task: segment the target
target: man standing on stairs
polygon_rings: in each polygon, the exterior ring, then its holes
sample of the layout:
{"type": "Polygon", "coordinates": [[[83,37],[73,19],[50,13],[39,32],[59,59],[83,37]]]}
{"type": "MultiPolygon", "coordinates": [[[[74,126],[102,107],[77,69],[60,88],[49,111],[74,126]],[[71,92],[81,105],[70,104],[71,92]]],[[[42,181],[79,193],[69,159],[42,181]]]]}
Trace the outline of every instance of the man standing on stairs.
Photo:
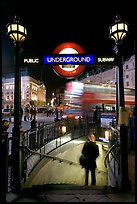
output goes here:
{"type": "Polygon", "coordinates": [[[87,164],[85,168],[85,185],[88,185],[88,181],[89,171],[91,171],[91,179],[92,179],[91,183],[92,185],[96,185],[96,177],[95,173],[96,165],[96,159],[99,155],[99,150],[98,146],[95,141],[96,141],[96,139],[95,134],[91,134],[88,138],[88,142],[87,140],[84,145],[82,150],[82,154],[87,157],[87,164]]]}

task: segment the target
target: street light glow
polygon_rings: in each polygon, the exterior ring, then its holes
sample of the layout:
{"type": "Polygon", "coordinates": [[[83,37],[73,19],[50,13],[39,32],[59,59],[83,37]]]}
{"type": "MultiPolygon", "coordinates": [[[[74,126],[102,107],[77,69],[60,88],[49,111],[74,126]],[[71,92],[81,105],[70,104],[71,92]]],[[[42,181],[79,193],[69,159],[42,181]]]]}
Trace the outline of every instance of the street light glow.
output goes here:
{"type": "Polygon", "coordinates": [[[116,18],[115,23],[111,25],[109,29],[110,29],[110,38],[116,41],[116,42],[121,41],[125,36],[126,38],[126,36],[128,32],[128,24],[125,22],[121,20],[119,16],[116,16],[116,18]]]}
{"type": "Polygon", "coordinates": [[[19,18],[15,16],[13,22],[8,24],[7,26],[8,34],[8,35],[12,40],[20,42],[24,41],[26,39],[27,33],[26,27],[22,25],[19,21],[19,18]]]}

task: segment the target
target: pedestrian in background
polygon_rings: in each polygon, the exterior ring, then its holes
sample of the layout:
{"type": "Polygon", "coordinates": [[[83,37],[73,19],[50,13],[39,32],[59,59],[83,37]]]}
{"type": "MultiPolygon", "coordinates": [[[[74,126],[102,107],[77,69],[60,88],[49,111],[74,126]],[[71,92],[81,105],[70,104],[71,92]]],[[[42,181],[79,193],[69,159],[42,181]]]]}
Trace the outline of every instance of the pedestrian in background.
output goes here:
{"type": "Polygon", "coordinates": [[[22,122],[23,112],[23,108],[21,106],[20,115],[21,120],[22,122]]]}
{"type": "Polygon", "coordinates": [[[34,122],[36,119],[37,111],[35,106],[34,108],[33,111],[33,116],[34,122]]]}
{"type": "Polygon", "coordinates": [[[93,114],[93,118],[94,126],[98,127],[99,125],[100,127],[100,118],[101,114],[100,107],[96,106],[96,108],[93,114]]]}
{"type": "Polygon", "coordinates": [[[33,107],[30,107],[30,120],[32,120],[33,119],[34,109],[33,107]]]}
{"type": "Polygon", "coordinates": [[[99,155],[99,149],[97,144],[96,143],[96,138],[95,134],[91,134],[88,138],[88,142],[87,140],[84,145],[82,150],[82,154],[87,157],[87,164],[85,168],[84,166],[85,170],[85,185],[89,185],[88,184],[89,170],[91,173],[91,183],[92,185],[96,185],[96,177],[95,173],[96,167],[96,159],[99,155]]]}
{"type": "Polygon", "coordinates": [[[24,112],[24,121],[29,121],[29,109],[30,108],[26,107],[24,109],[25,114],[24,112]]]}

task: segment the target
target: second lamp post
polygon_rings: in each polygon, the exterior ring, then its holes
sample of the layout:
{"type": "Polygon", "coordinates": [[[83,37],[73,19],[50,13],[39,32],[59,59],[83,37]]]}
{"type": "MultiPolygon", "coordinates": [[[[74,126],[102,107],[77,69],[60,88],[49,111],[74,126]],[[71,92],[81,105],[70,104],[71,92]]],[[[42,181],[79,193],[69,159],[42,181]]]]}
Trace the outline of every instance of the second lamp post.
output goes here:
{"type": "Polygon", "coordinates": [[[125,38],[128,32],[128,25],[126,22],[122,21],[120,17],[118,16],[116,16],[116,18],[115,22],[111,25],[109,29],[110,33],[110,38],[114,40],[115,40],[115,51],[117,58],[116,57],[117,66],[116,70],[117,72],[116,90],[117,104],[117,111],[116,109],[117,115],[117,121],[119,125],[120,131],[120,149],[121,155],[120,153],[121,175],[121,179],[120,183],[121,187],[121,190],[126,190],[130,188],[130,182],[128,176],[128,142],[127,129],[127,125],[123,122],[124,120],[124,115],[122,115],[122,111],[125,111],[124,91],[123,74],[123,66],[122,59],[121,46],[124,36],[125,38]]]}
{"type": "Polygon", "coordinates": [[[20,190],[20,184],[21,186],[20,175],[20,139],[21,119],[21,86],[20,67],[20,57],[21,45],[22,41],[24,41],[27,35],[27,32],[25,27],[20,23],[18,17],[17,19],[16,15],[12,23],[10,23],[7,25],[8,33],[7,33],[9,37],[13,40],[14,44],[14,58],[15,74],[14,93],[14,119],[13,138],[12,150],[13,172],[13,188],[15,192],[21,191],[20,190]]]}

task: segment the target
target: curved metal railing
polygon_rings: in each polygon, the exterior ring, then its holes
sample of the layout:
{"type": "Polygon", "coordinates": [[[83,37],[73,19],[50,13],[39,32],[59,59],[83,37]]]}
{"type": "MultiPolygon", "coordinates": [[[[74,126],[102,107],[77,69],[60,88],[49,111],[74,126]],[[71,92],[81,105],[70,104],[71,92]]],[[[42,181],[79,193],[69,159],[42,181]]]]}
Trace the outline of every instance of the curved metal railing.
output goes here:
{"type": "MultiPolygon", "coordinates": [[[[20,179],[22,183],[23,183],[26,178],[26,171],[28,177],[30,173],[31,173],[43,156],[47,154],[46,148],[46,144],[55,140],[55,145],[54,149],[55,149],[65,144],[64,137],[64,136],[68,136],[70,137],[66,140],[69,141],[74,140],[83,136],[87,136],[93,127],[90,124],[90,120],[88,124],[87,125],[87,121],[77,121],[76,123],[72,123],[72,121],[59,121],[48,124],[44,123],[45,122],[39,123],[37,127],[26,131],[20,134],[20,147],[24,146],[33,151],[29,151],[21,150],[20,148],[20,158],[21,162],[20,171],[21,178],[20,179]],[[31,163],[31,157],[34,152],[38,155],[34,158],[35,162],[29,166],[29,170],[25,168],[27,168],[27,162],[31,163]],[[63,134],[62,127],[66,125],[66,132],[64,133],[63,134]]],[[[8,165],[8,192],[12,190],[13,173],[13,169],[12,158],[13,160],[12,150],[16,147],[13,147],[13,137],[9,138],[11,139],[8,138],[8,142],[10,142],[9,149],[10,147],[10,152],[8,155],[9,160],[8,165]]],[[[51,159],[57,159],[60,161],[67,162],[71,164],[73,164],[73,162],[71,161],[67,161],[64,159],[55,157],[51,159]]],[[[103,170],[96,170],[100,172],[103,170]]],[[[50,153],[49,151],[48,154],[50,153]]]]}
{"type": "MultiPolygon", "coordinates": [[[[43,156],[41,157],[46,157],[51,159],[54,160],[52,161],[57,160],[61,163],[62,162],[67,163],[71,165],[80,166],[82,168],[83,168],[80,163],[78,163],[73,161],[67,160],[69,159],[62,158],[55,156],[51,156],[51,155],[38,152],[35,151],[30,149],[31,148],[29,148],[25,146],[21,146],[21,148],[23,148],[32,153],[33,154],[37,154],[43,156]]],[[[96,167],[96,171],[100,173],[100,172],[105,173],[106,173],[106,172],[97,168],[96,167]]]]}
{"type": "Polygon", "coordinates": [[[109,163],[110,162],[109,159],[109,155],[111,152],[112,157],[113,155],[114,160],[118,162],[119,164],[119,160],[114,156],[116,155],[112,152],[116,147],[120,147],[120,144],[115,144],[117,145],[112,145],[110,149],[108,151],[105,157],[104,162],[105,167],[107,168],[107,161],[109,163]]]}
{"type": "Polygon", "coordinates": [[[121,153],[115,150],[117,149],[115,148],[120,147],[120,134],[119,130],[111,126],[110,129],[111,134],[110,139],[110,148],[107,153],[104,160],[104,164],[107,169],[107,162],[110,163],[109,156],[111,154],[114,160],[118,163],[119,163],[118,157],[120,156],[119,154],[121,153]]]}
{"type": "MultiPolygon", "coordinates": [[[[111,130],[110,143],[109,142],[110,147],[106,155],[105,154],[104,164],[107,169],[108,167],[108,169],[109,179],[111,174],[111,180],[110,185],[118,187],[120,171],[120,134],[119,130],[112,127],[109,129],[111,130]]],[[[110,182],[110,179],[109,180],[110,182]]]]}
{"type": "MultiPolygon", "coordinates": [[[[29,172],[33,171],[32,170],[42,158],[42,153],[44,152],[45,153],[46,152],[45,145],[54,140],[56,141],[54,149],[55,149],[61,145],[62,143],[65,144],[65,142],[63,136],[70,134],[69,135],[70,139],[68,140],[73,140],[78,138],[79,137],[83,136],[88,135],[89,131],[89,125],[86,124],[86,121],[81,121],[75,122],[60,120],[62,121],[59,121],[48,124],[44,122],[38,123],[36,127],[20,133],[20,146],[27,146],[34,151],[39,152],[39,158],[37,157],[35,161],[35,164],[30,167],[29,172]],[[62,130],[62,126],[66,126],[66,131],[65,134],[62,130]]],[[[13,166],[12,162],[13,158],[12,150],[17,147],[13,147],[13,137],[11,136],[8,140],[8,152],[7,157],[8,155],[8,162],[7,166],[8,170],[8,179],[7,177],[8,183],[7,188],[7,192],[11,191],[13,187],[13,166]]],[[[19,179],[23,182],[26,178],[25,174],[27,166],[27,162],[26,161],[31,157],[32,153],[33,152],[24,151],[20,151],[20,158],[21,162],[20,171],[21,178],[19,179]]],[[[12,134],[13,133],[9,134],[12,135],[12,134]]]]}

